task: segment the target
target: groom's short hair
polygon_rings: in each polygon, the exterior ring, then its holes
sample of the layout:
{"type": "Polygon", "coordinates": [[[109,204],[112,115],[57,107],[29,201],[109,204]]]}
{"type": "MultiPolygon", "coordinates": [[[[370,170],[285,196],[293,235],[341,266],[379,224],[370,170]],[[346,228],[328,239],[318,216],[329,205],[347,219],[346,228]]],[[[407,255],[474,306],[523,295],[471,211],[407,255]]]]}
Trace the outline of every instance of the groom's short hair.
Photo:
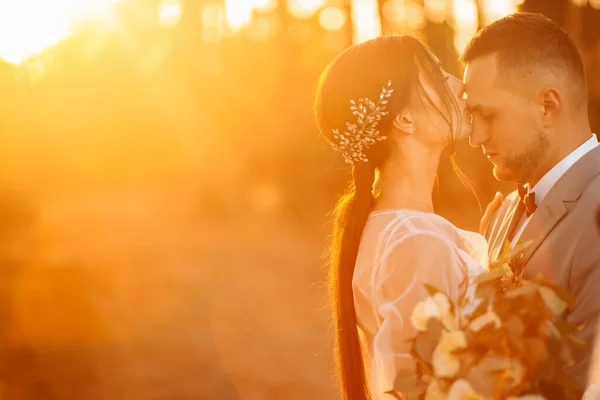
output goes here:
{"type": "MultiPolygon", "coordinates": [[[[550,73],[565,80],[570,88],[575,89],[577,105],[586,108],[588,99],[586,77],[584,65],[581,55],[571,37],[557,24],[542,14],[534,13],[515,13],[498,20],[482,28],[468,44],[461,58],[464,63],[468,63],[485,56],[496,54],[497,65],[500,77],[507,78],[521,77],[525,79],[532,74],[550,73]]],[[[512,82],[522,86],[524,82],[512,82]]]]}

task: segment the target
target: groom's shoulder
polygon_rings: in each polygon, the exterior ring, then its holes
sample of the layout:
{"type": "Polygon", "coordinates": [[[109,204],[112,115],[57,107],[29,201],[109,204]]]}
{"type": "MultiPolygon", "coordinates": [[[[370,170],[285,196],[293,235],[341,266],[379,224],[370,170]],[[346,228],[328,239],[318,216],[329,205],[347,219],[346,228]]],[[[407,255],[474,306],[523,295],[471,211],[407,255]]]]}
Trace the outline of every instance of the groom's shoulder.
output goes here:
{"type": "Polygon", "coordinates": [[[571,205],[567,205],[569,223],[571,230],[578,233],[575,237],[579,237],[581,242],[591,242],[595,251],[600,252],[600,246],[596,246],[600,238],[600,232],[597,219],[596,214],[600,209],[600,174],[593,178],[581,193],[579,197],[571,205]]]}
{"type": "Polygon", "coordinates": [[[591,181],[587,188],[584,191],[584,193],[591,193],[596,194],[600,193],[600,172],[599,170],[599,174],[594,177],[591,181]]]}
{"type": "Polygon", "coordinates": [[[598,174],[592,178],[588,185],[583,189],[580,196],[577,200],[577,208],[581,208],[596,207],[600,204],[600,170],[598,174]]]}

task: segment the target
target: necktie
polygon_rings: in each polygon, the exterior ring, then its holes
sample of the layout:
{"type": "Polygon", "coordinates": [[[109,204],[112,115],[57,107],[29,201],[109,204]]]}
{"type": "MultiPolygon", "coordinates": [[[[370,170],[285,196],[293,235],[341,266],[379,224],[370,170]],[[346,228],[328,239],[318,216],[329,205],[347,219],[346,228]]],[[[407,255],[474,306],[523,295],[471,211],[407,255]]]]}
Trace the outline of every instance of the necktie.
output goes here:
{"type": "Polygon", "coordinates": [[[523,186],[519,185],[518,188],[518,193],[521,201],[525,205],[526,211],[528,217],[536,211],[537,207],[535,200],[535,192],[529,192],[528,189],[523,186]]]}

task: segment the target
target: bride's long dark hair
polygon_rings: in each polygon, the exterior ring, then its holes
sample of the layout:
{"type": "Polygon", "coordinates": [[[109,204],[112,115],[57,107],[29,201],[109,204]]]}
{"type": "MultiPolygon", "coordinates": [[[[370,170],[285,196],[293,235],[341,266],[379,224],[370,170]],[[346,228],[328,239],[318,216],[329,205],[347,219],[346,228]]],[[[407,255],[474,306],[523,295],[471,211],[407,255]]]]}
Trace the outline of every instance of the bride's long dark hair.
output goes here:
{"type": "MultiPolygon", "coordinates": [[[[380,37],[349,48],[343,52],[327,66],[320,79],[315,104],[316,117],[322,134],[332,141],[332,129],[338,129],[343,133],[346,122],[352,123],[356,118],[350,109],[350,100],[362,98],[377,99],[381,90],[390,79],[394,91],[387,105],[388,115],[382,118],[377,128],[384,134],[390,130],[393,117],[408,105],[412,95],[417,94],[432,105],[448,124],[451,132],[459,132],[453,129],[452,116],[456,116],[455,120],[461,121],[459,108],[436,61],[426,47],[414,37],[402,35],[380,37]],[[441,99],[437,104],[427,96],[419,78],[420,72],[435,89],[441,99]]],[[[382,165],[390,153],[392,139],[388,137],[365,151],[370,162],[355,162],[352,171],[352,179],[345,193],[338,201],[333,214],[334,229],[330,249],[330,265],[329,280],[335,330],[335,349],[337,369],[344,400],[371,400],[370,391],[366,375],[354,304],[352,281],[361,236],[374,201],[372,191],[376,169],[382,165]]],[[[454,136],[450,141],[454,148],[454,136]]]]}

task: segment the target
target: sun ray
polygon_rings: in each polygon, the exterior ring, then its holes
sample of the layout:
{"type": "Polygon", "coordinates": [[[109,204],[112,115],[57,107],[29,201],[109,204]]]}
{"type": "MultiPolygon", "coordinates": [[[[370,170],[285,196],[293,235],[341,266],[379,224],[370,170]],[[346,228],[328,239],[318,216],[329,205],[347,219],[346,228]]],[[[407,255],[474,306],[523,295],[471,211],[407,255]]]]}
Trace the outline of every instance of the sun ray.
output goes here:
{"type": "Polygon", "coordinates": [[[72,25],[79,20],[95,15],[100,15],[114,4],[117,0],[0,0],[0,58],[11,63],[18,64],[66,38],[70,34],[72,25]]]}

